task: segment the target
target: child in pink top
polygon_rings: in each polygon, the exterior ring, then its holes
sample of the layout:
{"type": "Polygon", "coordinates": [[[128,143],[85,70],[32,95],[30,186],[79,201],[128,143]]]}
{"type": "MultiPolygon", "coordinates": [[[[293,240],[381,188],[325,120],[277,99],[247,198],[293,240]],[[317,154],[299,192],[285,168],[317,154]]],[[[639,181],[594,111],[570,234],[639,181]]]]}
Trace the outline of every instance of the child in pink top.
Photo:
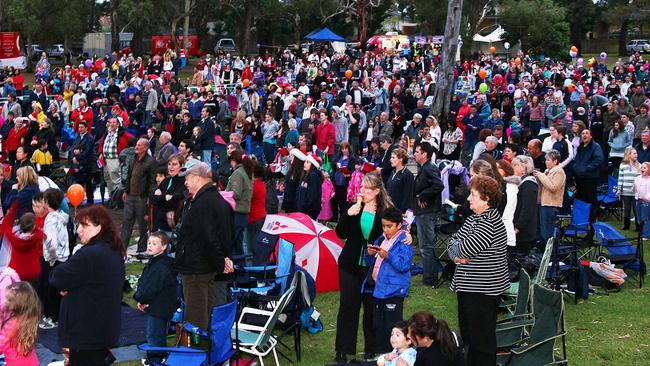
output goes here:
{"type": "Polygon", "coordinates": [[[1,321],[0,336],[0,353],[4,354],[6,365],[13,366],[38,366],[39,362],[36,354],[35,347],[38,329],[38,325],[41,315],[40,302],[36,292],[28,282],[17,282],[7,286],[6,301],[7,316],[1,321]]]}
{"type": "Polygon", "coordinates": [[[642,238],[650,238],[650,162],[644,162],[641,166],[641,174],[635,178],[633,189],[635,194],[636,202],[636,214],[638,218],[638,222],[642,225],[642,238]]]}
{"type": "Polygon", "coordinates": [[[320,221],[328,221],[333,217],[333,213],[331,203],[331,199],[334,197],[335,193],[334,187],[328,172],[323,171],[323,175],[324,179],[322,184],[321,193],[321,210],[317,218],[319,222],[320,221]]]}

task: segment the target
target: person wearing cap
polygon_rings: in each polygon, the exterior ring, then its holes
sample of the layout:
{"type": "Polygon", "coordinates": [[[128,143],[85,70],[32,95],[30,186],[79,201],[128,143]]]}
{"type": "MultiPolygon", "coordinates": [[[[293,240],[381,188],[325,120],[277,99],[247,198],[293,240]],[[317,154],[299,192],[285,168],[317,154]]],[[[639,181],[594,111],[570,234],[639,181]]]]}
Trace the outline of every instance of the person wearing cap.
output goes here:
{"type": "Polygon", "coordinates": [[[296,190],[296,207],[298,212],[303,212],[309,216],[316,221],[321,209],[322,181],[321,174],[319,173],[320,165],[320,159],[314,153],[309,153],[304,161],[303,170],[299,184],[296,190]]]}
{"type": "Polygon", "coordinates": [[[135,158],[133,162],[129,167],[122,197],[124,204],[122,230],[121,234],[123,242],[127,245],[130,241],[131,236],[134,224],[137,221],[139,229],[139,239],[137,245],[137,252],[141,253],[146,251],[148,237],[147,232],[149,228],[145,219],[147,204],[147,199],[153,187],[156,167],[155,160],[148,154],[149,144],[147,138],[140,138],[135,145],[135,158]]]}
{"type": "Polygon", "coordinates": [[[229,295],[227,285],[228,274],[233,272],[233,265],[230,259],[233,230],[232,222],[233,212],[231,207],[222,197],[217,187],[212,184],[212,174],[210,166],[204,162],[193,161],[178,174],[183,177],[190,196],[185,202],[181,214],[176,246],[175,269],[180,273],[185,303],[185,320],[203,329],[208,329],[211,307],[226,303],[229,295]]]}

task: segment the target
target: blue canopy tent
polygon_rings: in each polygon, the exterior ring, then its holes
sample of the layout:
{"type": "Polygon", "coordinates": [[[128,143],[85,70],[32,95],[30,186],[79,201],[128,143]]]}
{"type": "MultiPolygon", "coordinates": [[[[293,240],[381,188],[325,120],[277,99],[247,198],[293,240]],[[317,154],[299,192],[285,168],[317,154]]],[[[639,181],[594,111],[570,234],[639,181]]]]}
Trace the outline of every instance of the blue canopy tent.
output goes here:
{"type": "Polygon", "coordinates": [[[306,40],[314,42],[344,42],[345,40],[344,38],[334,33],[326,27],[319,30],[314,31],[308,34],[305,38],[306,40]]]}

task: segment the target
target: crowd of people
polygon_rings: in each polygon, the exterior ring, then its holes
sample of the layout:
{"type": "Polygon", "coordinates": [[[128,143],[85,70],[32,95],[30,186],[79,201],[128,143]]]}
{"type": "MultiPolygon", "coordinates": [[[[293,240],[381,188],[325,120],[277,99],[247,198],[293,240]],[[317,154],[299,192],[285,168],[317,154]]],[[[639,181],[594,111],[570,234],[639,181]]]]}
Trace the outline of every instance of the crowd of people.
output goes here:
{"type": "Polygon", "coordinates": [[[52,68],[45,55],[38,61],[35,86],[27,87],[19,70],[5,69],[0,74],[1,94],[6,97],[0,116],[2,214],[4,278],[15,284],[7,288],[2,310],[10,321],[3,323],[0,341],[6,356],[33,360],[36,328],[59,327],[59,343],[70,350],[70,365],[101,365],[117,339],[125,254],[137,222],[136,257],[149,259],[135,295],[139,308],[148,314],[147,342],[155,346],[164,345],[166,326],[176,307],[175,274],[179,273],[185,304],[185,320],[203,328],[208,327],[210,307],[227,302],[234,256],[251,254],[267,213],[302,212],[314,220],[337,223],[336,234],[346,241],[339,258],[340,300],[337,321],[335,360],[343,363],[356,352],[357,327],[362,306],[365,359],[373,359],[382,354],[386,365],[495,365],[495,332],[498,300],[518,271],[518,260],[553,235],[557,213],[570,207],[569,189],[576,188],[573,197],[592,204],[591,221],[597,218],[597,187],[611,175],[619,178],[616,191],[623,201],[625,230],[634,216],[637,230],[650,233],[650,182],[650,152],[648,64],[638,53],[607,68],[605,59],[569,62],[520,54],[510,59],[487,53],[455,65],[456,82],[448,119],[441,121],[429,113],[440,65],[436,51],[428,46],[397,51],[371,51],[355,48],[339,53],[322,46],[304,53],[284,50],[248,58],[221,53],[200,58],[189,83],[182,83],[180,62],[172,50],[147,60],[118,52],[59,69],[52,68]],[[459,337],[429,313],[418,313],[403,324],[403,303],[409,292],[414,245],[420,251],[423,286],[438,287],[441,267],[436,252],[436,225],[449,207],[462,225],[449,241],[448,253],[457,266],[451,286],[458,296],[459,337]],[[77,232],[70,231],[68,203],[59,187],[79,182],[86,190],[87,204],[76,213],[77,232]],[[106,208],[119,209],[122,223],[119,232],[106,208]],[[415,239],[401,221],[412,214],[415,218],[415,239]],[[449,184],[451,174],[462,176],[458,185],[449,184]],[[9,340],[17,331],[18,343],[9,340]]]}

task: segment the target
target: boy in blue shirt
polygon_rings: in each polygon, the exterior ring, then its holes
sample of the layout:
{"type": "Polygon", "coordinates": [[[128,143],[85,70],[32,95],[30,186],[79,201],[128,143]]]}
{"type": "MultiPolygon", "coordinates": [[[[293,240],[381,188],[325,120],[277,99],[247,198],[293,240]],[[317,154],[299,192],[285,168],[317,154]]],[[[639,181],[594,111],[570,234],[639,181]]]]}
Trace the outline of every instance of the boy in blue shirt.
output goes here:
{"type": "Polygon", "coordinates": [[[384,210],[382,214],[382,226],[384,234],[377,239],[373,245],[368,245],[365,261],[369,269],[367,276],[362,287],[362,294],[372,294],[374,302],[374,309],[372,319],[372,326],[374,337],[374,354],[386,353],[391,351],[390,338],[393,325],[403,320],[403,300],[408,294],[411,276],[410,271],[413,255],[413,248],[405,242],[407,234],[402,228],[402,213],[399,209],[391,207],[384,210]]]}

